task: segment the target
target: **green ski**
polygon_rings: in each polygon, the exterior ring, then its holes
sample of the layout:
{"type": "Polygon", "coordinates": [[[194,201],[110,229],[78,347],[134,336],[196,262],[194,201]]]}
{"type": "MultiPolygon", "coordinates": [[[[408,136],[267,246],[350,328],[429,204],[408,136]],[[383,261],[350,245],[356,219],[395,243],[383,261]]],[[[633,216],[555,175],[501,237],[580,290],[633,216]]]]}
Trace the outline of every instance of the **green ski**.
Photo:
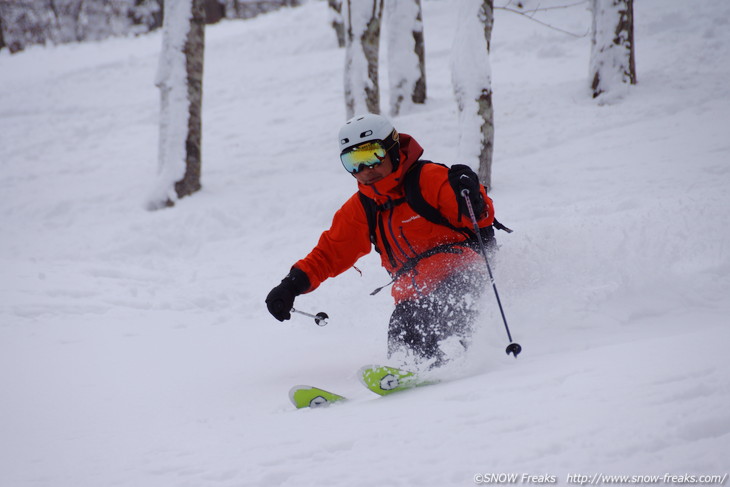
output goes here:
{"type": "Polygon", "coordinates": [[[434,381],[425,381],[419,378],[416,373],[400,369],[394,367],[375,365],[369,365],[360,369],[359,374],[361,382],[371,391],[382,396],[424,385],[434,384],[434,381]]]}
{"type": "Polygon", "coordinates": [[[299,385],[292,388],[289,393],[289,398],[296,408],[317,408],[329,406],[331,403],[347,399],[340,395],[315,387],[304,385],[299,385]]]}

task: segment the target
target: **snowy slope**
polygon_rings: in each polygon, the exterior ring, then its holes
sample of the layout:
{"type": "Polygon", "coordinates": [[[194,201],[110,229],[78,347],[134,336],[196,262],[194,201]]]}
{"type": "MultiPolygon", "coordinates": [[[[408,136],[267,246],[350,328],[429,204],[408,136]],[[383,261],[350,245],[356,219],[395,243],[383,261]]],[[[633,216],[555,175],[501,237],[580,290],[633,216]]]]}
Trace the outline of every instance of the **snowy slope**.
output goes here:
{"type": "MultiPolygon", "coordinates": [[[[500,220],[517,230],[502,238],[495,275],[513,332],[525,351],[517,360],[504,354],[505,336],[491,296],[471,359],[448,383],[378,399],[358,385],[354,372],[363,364],[385,361],[385,332],[391,305],[387,292],[370,298],[369,291],[389,280],[372,254],[361,261],[362,276],[351,270],[297,301],[298,309],[329,312],[331,324],[321,328],[302,316],[281,325],[268,315],[262,300],[294,261],[306,254],[354,186],[337,161],[336,131],[344,120],[341,60],[323,2],[208,28],[204,89],[204,190],[167,211],[147,212],[143,207],[156,173],[158,94],[153,85],[160,35],[30,50],[0,57],[0,487],[197,486],[473,486],[475,474],[512,473],[554,476],[557,484],[569,485],[568,474],[675,475],[724,475],[730,471],[730,360],[728,356],[730,291],[730,4],[724,1],[636,0],[638,85],[621,101],[601,106],[588,97],[587,80],[589,40],[555,32],[506,11],[496,11],[492,61],[496,113],[495,202],[500,220]],[[286,397],[290,385],[313,383],[353,397],[352,402],[324,410],[294,411],[286,397]]],[[[400,130],[418,138],[432,161],[455,162],[457,120],[448,71],[454,16],[450,2],[424,0],[429,103],[393,121],[400,130]]],[[[542,13],[541,19],[583,34],[591,22],[585,6],[542,13]]]]}

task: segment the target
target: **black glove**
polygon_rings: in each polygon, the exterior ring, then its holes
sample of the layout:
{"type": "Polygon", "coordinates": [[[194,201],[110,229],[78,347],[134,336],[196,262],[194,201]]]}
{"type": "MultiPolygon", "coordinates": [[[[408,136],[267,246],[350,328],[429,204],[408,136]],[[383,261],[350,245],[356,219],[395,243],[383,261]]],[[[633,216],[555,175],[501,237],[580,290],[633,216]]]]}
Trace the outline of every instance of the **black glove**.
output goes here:
{"type": "Polygon", "coordinates": [[[303,293],[309,289],[310,285],[308,276],[302,271],[296,268],[292,268],[288,275],[275,287],[270,291],[265,300],[268,310],[277,320],[282,321],[287,320],[291,318],[291,310],[294,303],[295,297],[303,293]]]}
{"type": "Polygon", "coordinates": [[[481,185],[476,174],[468,165],[456,164],[449,169],[448,176],[449,182],[456,195],[459,207],[459,220],[462,214],[470,218],[470,216],[466,202],[462,194],[462,190],[466,189],[470,192],[468,196],[477,219],[483,214],[486,208],[486,204],[481,192],[481,185]]]}

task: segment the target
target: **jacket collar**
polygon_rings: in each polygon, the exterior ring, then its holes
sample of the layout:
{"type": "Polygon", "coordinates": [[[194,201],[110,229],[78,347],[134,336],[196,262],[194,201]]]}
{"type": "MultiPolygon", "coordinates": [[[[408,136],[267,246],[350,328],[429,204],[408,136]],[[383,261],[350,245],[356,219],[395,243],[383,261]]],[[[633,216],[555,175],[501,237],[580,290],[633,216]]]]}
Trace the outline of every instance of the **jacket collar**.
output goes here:
{"type": "Polygon", "coordinates": [[[420,158],[424,151],[418,142],[409,135],[401,133],[399,134],[400,148],[400,162],[397,169],[389,175],[380,180],[375,183],[366,185],[358,182],[358,190],[378,203],[383,203],[390,199],[396,199],[404,196],[405,194],[403,186],[404,176],[413,165],[420,158]]]}

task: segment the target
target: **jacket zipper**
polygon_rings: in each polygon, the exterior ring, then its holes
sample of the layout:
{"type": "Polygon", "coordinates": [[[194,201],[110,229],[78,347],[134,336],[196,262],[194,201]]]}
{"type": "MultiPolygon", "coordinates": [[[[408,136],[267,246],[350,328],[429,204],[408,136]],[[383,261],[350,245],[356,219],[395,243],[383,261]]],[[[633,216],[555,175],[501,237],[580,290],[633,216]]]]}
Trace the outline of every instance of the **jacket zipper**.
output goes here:
{"type": "Polygon", "coordinates": [[[413,255],[413,256],[417,256],[418,254],[410,243],[404,232],[403,227],[404,226],[400,226],[399,228],[399,232],[401,236],[401,237],[406,244],[413,255]]]}
{"type": "MultiPolygon", "coordinates": [[[[394,211],[395,207],[391,207],[388,216],[388,229],[392,240],[396,247],[400,252],[406,260],[410,258],[403,249],[400,244],[393,230],[392,221],[394,211]]],[[[405,264],[405,260],[399,259],[401,262],[401,264],[405,264]]],[[[392,199],[388,196],[389,203],[392,203],[392,199]]]]}

